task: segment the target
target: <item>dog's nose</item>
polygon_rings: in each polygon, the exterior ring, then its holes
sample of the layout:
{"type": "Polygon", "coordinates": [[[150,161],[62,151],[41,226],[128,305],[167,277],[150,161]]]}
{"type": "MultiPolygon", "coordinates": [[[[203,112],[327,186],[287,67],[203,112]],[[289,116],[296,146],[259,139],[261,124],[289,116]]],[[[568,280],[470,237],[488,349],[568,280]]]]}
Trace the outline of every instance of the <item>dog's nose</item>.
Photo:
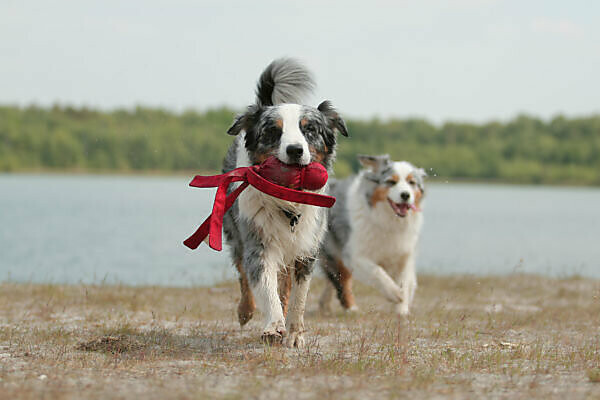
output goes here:
{"type": "Polygon", "coordinates": [[[401,192],[400,196],[402,200],[407,201],[410,197],[410,193],[408,191],[405,191],[401,192]]]}
{"type": "Polygon", "coordinates": [[[300,144],[291,144],[286,147],[286,152],[290,158],[294,159],[298,159],[302,156],[303,152],[303,146],[300,144]]]}

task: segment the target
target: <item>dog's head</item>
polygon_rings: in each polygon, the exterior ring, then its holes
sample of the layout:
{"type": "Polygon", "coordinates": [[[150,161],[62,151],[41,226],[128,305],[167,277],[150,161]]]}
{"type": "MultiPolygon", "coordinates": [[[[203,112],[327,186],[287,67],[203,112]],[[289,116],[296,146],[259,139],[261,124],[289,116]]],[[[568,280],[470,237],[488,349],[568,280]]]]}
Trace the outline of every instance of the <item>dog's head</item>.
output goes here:
{"type": "Polygon", "coordinates": [[[324,101],[317,108],[295,104],[280,104],[269,106],[264,106],[257,104],[250,106],[244,114],[238,116],[227,132],[233,136],[245,131],[245,145],[252,164],[259,164],[270,156],[275,156],[281,161],[287,164],[293,164],[306,165],[312,162],[318,162],[329,169],[334,158],[337,132],[347,137],[348,133],[343,120],[332,106],[329,101],[324,101]]]}
{"type": "Polygon", "coordinates": [[[380,202],[386,203],[395,214],[400,217],[405,217],[411,209],[414,210],[418,209],[424,194],[424,179],[427,175],[422,168],[418,168],[406,161],[395,162],[390,160],[389,155],[370,156],[366,155],[359,155],[358,159],[365,169],[362,174],[363,179],[368,182],[369,189],[367,196],[370,205],[374,207],[380,202]]]}

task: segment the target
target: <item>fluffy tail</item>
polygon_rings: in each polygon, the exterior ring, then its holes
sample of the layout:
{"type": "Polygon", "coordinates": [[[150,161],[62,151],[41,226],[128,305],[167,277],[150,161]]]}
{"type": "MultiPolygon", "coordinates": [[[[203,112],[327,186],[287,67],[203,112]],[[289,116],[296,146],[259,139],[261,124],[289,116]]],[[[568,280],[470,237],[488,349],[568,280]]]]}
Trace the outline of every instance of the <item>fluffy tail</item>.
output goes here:
{"type": "Polygon", "coordinates": [[[256,92],[258,106],[271,106],[276,104],[289,103],[294,103],[299,104],[303,102],[304,98],[314,90],[315,84],[313,77],[309,70],[297,60],[290,58],[281,58],[275,60],[268,65],[261,75],[258,82],[256,92]]]}

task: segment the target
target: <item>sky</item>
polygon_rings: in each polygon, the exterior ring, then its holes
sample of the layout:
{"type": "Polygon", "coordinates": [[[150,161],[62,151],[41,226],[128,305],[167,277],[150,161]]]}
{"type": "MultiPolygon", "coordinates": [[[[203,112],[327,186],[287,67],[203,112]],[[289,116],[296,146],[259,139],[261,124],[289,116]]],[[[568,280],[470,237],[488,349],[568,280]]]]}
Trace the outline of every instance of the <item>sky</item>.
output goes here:
{"type": "Polygon", "coordinates": [[[600,2],[593,0],[518,0],[457,0],[287,1],[219,1],[153,0],[55,1],[0,0],[0,104],[46,106],[55,104],[111,109],[143,106],[160,107],[179,112],[188,109],[201,110],[226,105],[240,110],[253,101],[255,83],[262,69],[273,59],[284,56],[300,58],[314,73],[318,88],[310,104],[329,98],[344,116],[356,118],[425,118],[433,122],[507,120],[523,112],[546,119],[557,115],[578,116],[600,113],[600,2]]]}

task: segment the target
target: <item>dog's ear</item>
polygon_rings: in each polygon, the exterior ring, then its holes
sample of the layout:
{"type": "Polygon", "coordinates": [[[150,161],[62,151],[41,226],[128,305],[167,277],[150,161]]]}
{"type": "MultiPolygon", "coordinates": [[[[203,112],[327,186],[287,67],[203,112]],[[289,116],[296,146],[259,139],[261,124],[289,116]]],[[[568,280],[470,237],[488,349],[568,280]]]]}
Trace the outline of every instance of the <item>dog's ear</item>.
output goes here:
{"type": "Polygon", "coordinates": [[[330,101],[326,100],[318,105],[317,109],[326,117],[328,124],[331,128],[344,136],[348,137],[348,131],[345,123],[343,119],[339,115],[333,106],[330,101]]]}
{"type": "Polygon", "coordinates": [[[363,167],[369,169],[374,173],[381,171],[386,166],[390,163],[390,156],[387,154],[374,156],[368,155],[364,155],[360,154],[356,156],[363,167]]]}
{"type": "Polygon", "coordinates": [[[232,135],[234,136],[239,134],[244,128],[245,124],[245,115],[247,114],[237,115],[231,127],[227,130],[227,134],[232,135]]]}
{"type": "Polygon", "coordinates": [[[246,112],[237,116],[236,117],[231,127],[227,130],[227,134],[235,136],[239,134],[243,130],[248,131],[248,128],[254,124],[258,121],[261,111],[261,107],[254,105],[248,107],[246,112]]]}
{"type": "Polygon", "coordinates": [[[428,176],[426,172],[423,168],[415,168],[414,174],[416,182],[422,194],[424,194],[425,190],[424,189],[424,181],[427,176],[428,176]]]}

